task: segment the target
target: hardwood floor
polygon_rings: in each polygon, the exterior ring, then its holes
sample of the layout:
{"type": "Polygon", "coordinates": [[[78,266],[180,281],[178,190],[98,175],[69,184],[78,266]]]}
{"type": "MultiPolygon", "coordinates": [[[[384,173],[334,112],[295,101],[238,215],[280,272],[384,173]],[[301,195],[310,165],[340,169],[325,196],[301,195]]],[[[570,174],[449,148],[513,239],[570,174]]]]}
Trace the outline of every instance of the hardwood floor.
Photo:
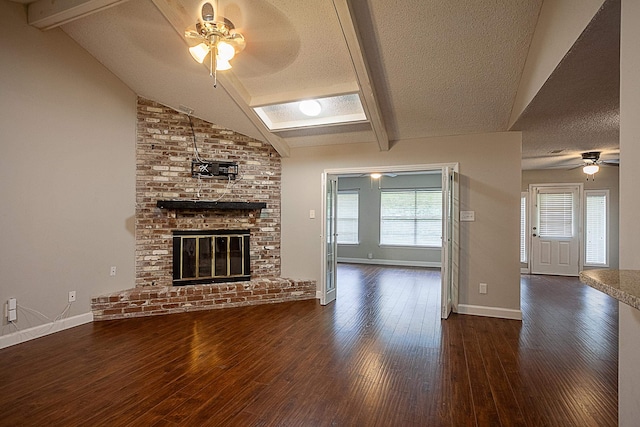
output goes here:
{"type": "Polygon", "coordinates": [[[364,266],[340,264],[338,301],[323,308],[315,300],[87,324],[0,351],[0,425],[22,426],[438,426],[617,426],[617,303],[613,299],[579,283],[575,278],[528,276],[522,278],[523,322],[453,314],[447,322],[439,319],[439,270],[364,266]]]}

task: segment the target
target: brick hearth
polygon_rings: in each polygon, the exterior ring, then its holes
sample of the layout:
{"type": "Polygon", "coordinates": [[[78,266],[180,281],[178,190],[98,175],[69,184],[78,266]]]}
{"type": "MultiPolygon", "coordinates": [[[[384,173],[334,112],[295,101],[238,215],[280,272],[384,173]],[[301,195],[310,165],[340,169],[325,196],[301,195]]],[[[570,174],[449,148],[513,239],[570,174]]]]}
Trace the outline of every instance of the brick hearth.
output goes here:
{"type": "Polygon", "coordinates": [[[315,298],[316,286],[314,281],[298,281],[280,278],[264,278],[242,282],[184,286],[154,286],[129,289],[93,298],[92,303],[94,320],[107,320],[175,313],[269,303],[315,298]]]}

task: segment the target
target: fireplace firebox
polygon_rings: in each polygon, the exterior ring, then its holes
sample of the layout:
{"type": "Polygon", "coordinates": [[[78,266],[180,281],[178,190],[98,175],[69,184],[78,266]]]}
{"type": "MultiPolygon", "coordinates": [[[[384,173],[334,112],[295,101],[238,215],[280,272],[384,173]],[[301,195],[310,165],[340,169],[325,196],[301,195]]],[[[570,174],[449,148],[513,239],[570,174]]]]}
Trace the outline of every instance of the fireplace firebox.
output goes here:
{"type": "Polygon", "coordinates": [[[250,230],[173,230],[173,285],[178,286],[207,283],[213,283],[250,280],[250,230]]]}

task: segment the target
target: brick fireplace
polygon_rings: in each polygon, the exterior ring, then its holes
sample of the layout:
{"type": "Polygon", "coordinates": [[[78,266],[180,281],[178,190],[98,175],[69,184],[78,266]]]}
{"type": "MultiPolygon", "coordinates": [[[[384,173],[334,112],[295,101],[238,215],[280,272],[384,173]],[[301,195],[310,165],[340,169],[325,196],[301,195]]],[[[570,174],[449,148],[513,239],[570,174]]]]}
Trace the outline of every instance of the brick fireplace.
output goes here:
{"type": "Polygon", "coordinates": [[[196,139],[194,146],[189,118],[184,113],[139,97],[136,160],[136,277],[135,288],[93,298],[92,309],[96,320],[132,317],[292,300],[315,298],[315,282],[280,278],[280,210],[281,162],[278,153],[268,144],[195,118],[191,119],[196,139]],[[227,230],[233,234],[234,230],[245,230],[249,233],[250,280],[241,282],[201,283],[173,287],[174,233],[189,230],[227,230]],[[238,163],[239,172],[235,179],[192,177],[191,161],[198,155],[203,159],[238,163]],[[189,201],[174,207],[165,207],[160,201],[189,201]]]}

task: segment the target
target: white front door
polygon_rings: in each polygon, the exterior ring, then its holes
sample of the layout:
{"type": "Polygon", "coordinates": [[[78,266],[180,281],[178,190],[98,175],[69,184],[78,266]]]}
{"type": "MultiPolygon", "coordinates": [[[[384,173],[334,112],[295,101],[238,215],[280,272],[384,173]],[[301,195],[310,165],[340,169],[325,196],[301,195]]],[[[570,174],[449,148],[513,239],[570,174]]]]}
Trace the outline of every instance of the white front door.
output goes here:
{"type": "Polygon", "coordinates": [[[531,185],[532,200],[531,243],[531,274],[539,274],[578,276],[580,267],[580,245],[581,213],[580,206],[581,184],[564,184],[560,185],[531,185]]]}

